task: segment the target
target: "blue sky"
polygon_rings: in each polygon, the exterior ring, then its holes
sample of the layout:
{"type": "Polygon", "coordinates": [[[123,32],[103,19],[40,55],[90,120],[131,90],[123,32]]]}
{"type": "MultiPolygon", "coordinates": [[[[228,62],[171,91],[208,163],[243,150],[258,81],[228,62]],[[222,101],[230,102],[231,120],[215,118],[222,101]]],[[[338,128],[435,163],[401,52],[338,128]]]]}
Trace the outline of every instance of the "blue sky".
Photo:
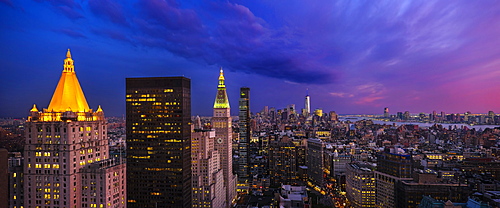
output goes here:
{"type": "Polygon", "coordinates": [[[500,112],[499,84],[500,50],[500,1],[285,1],[165,1],[161,0],[133,1],[92,0],[88,1],[70,0],[32,1],[0,0],[0,98],[0,117],[25,117],[34,102],[41,108],[47,107],[60,75],[67,48],[71,48],[77,74],[90,106],[95,109],[101,104],[107,116],[124,115],[125,77],[173,76],[182,75],[192,79],[192,115],[210,115],[216,91],[219,67],[225,68],[226,80],[233,114],[237,113],[238,93],[240,87],[251,87],[251,111],[258,112],[265,106],[281,108],[294,103],[300,110],[307,88],[311,97],[312,107],[344,114],[356,113],[381,114],[384,107],[389,107],[391,113],[408,110],[413,113],[439,111],[450,113],[484,113],[490,110],[500,112]]]}

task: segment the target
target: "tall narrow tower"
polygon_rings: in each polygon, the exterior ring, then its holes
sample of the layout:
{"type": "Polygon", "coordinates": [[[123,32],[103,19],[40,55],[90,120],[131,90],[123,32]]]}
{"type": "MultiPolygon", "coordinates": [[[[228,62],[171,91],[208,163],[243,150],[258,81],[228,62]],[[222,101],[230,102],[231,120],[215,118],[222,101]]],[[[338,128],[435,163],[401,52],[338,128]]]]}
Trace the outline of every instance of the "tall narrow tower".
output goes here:
{"type": "Polygon", "coordinates": [[[126,127],[127,161],[128,207],[192,207],[191,156],[191,112],[190,79],[183,77],[150,77],[146,78],[126,78],[126,127]]]}
{"type": "Polygon", "coordinates": [[[311,115],[310,99],[310,96],[308,95],[308,91],[307,89],[307,94],[306,92],[304,107],[305,105],[304,109],[305,107],[305,114],[307,114],[303,116],[307,117],[311,115]]]}
{"type": "Polygon", "coordinates": [[[120,164],[118,160],[110,159],[105,117],[100,105],[96,111],[90,109],[79,83],[74,70],[73,60],[68,48],[63,71],[48,108],[40,112],[34,104],[26,123],[26,143],[24,153],[24,207],[125,207],[125,164],[120,164]]]}
{"type": "Polygon", "coordinates": [[[240,137],[238,146],[239,154],[238,179],[239,183],[243,183],[247,184],[250,177],[249,145],[250,141],[251,134],[250,123],[250,88],[246,87],[240,88],[239,113],[239,133],[240,137]]]}
{"type": "Polygon", "coordinates": [[[214,105],[213,112],[212,125],[215,131],[215,136],[216,142],[215,147],[218,151],[220,155],[221,168],[223,169],[224,180],[224,184],[226,191],[226,198],[227,200],[226,207],[230,207],[232,201],[236,195],[236,177],[233,173],[232,166],[232,119],[230,115],[230,107],[226,91],[224,74],[221,67],[216,97],[214,105]]]}

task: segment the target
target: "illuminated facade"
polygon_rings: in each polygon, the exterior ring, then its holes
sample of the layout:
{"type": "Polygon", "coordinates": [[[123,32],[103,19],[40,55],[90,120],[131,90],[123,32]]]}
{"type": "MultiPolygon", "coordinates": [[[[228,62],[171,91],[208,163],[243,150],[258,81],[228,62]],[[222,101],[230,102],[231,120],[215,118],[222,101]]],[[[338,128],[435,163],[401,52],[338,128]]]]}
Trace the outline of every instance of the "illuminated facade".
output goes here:
{"type": "Polygon", "coordinates": [[[25,134],[26,140],[24,155],[24,207],[126,207],[125,180],[125,164],[116,162],[109,158],[109,150],[106,126],[103,110],[99,107],[96,111],[90,109],[78,81],[69,49],[68,49],[62,74],[48,108],[40,112],[34,104],[27,121],[25,134]],[[90,167],[105,162],[114,164],[110,166],[98,166],[100,173],[88,179],[89,186],[82,183],[86,178],[84,172],[90,167]],[[107,178],[105,174],[112,171],[118,176],[114,180],[107,178]],[[98,184],[97,179],[104,182],[98,184]]]}
{"type": "Polygon", "coordinates": [[[375,207],[375,184],[374,171],[373,173],[374,166],[370,164],[366,163],[351,163],[346,166],[347,167],[346,184],[346,194],[351,206],[355,208],[370,207],[375,207]]]}
{"type": "Polygon", "coordinates": [[[251,134],[250,123],[250,88],[246,87],[240,88],[239,113],[239,141],[238,146],[239,144],[238,150],[239,154],[238,175],[238,179],[239,183],[249,184],[247,183],[250,178],[250,168],[249,147],[251,134]]]}
{"type": "Polygon", "coordinates": [[[219,152],[215,148],[215,131],[209,130],[194,129],[191,140],[192,144],[191,148],[192,154],[192,180],[193,184],[192,188],[193,192],[193,208],[202,208],[200,207],[216,208],[225,207],[226,199],[226,192],[224,188],[224,180],[223,171],[220,167],[220,159],[219,152]]]}
{"type": "Polygon", "coordinates": [[[191,154],[191,96],[190,79],[182,77],[151,77],[147,78],[126,78],[126,113],[127,177],[128,207],[192,207],[191,154]]]}
{"type": "Polygon", "coordinates": [[[216,97],[214,104],[212,122],[212,126],[215,131],[216,142],[215,147],[219,152],[221,157],[220,161],[224,176],[224,187],[226,190],[226,198],[227,200],[226,207],[231,207],[232,201],[236,195],[236,177],[233,173],[232,166],[232,119],[230,115],[230,107],[226,91],[224,74],[221,68],[219,79],[217,92],[216,97]]]}
{"type": "Polygon", "coordinates": [[[271,141],[269,148],[269,171],[271,186],[279,186],[282,184],[297,184],[299,177],[298,178],[297,157],[297,149],[293,142],[287,136],[279,141],[271,141]]]}

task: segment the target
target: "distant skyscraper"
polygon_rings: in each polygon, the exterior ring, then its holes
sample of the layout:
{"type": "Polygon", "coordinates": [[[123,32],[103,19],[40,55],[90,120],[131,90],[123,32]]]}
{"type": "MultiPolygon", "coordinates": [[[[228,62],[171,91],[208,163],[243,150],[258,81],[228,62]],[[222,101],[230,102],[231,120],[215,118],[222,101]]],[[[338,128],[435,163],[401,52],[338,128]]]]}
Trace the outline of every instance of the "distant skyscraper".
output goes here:
{"type": "Polygon", "coordinates": [[[90,109],[79,83],[74,70],[73,60],[68,49],[62,74],[47,110],[39,111],[34,104],[26,123],[26,144],[24,150],[24,207],[125,207],[126,200],[125,189],[125,165],[113,159],[109,159],[107,131],[103,110],[99,106],[96,111],[90,109]]]}
{"type": "Polygon", "coordinates": [[[303,116],[307,117],[311,115],[310,97],[308,94],[308,92],[305,97],[305,101],[304,106],[306,115],[303,116]]]}
{"type": "Polygon", "coordinates": [[[240,137],[239,142],[239,162],[238,175],[238,179],[240,183],[249,183],[247,181],[250,177],[250,168],[249,163],[250,165],[249,151],[248,153],[251,134],[250,123],[250,88],[246,87],[242,87],[240,90],[239,111],[239,133],[240,137]]]}
{"type": "Polygon", "coordinates": [[[224,175],[224,186],[226,190],[226,197],[227,201],[226,205],[228,208],[231,204],[232,199],[234,199],[236,195],[236,177],[233,173],[232,166],[232,119],[230,115],[230,106],[227,95],[226,91],[224,74],[221,68],[219,79],[216,97],[214,104],[212,121],[212,125],[215,130],[216,143],[215,147],[218,151],[221,157],[220,160],[224,175]]]}
{"type": "Polygon", "coordinates": [[[190,79],[182,77],[151,77],[147,78],[126,78],[126,107],[127,161],[128,207],[192,207],[191,154],[191,98],[190,79]]]}
{"type": "Polygon", "coordinates": [[[389,118],[389,108],[387,107],[385,108],[384,109],[384,116],[385,118],[389,118]]]}

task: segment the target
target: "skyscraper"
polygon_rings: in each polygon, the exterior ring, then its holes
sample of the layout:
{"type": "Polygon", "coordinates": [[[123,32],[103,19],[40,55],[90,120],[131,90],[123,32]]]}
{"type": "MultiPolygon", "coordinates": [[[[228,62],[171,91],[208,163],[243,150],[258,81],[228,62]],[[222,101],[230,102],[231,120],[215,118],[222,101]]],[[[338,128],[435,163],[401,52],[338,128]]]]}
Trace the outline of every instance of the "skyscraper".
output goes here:
{"type": "Polygon", "coordinates": [[[182,77],[152,77],[148,78],[126,78],[126,107],[127,161],[128,207],[192,207],[191,172],[191,110],[190,79],[182,77]]]}
{"type": "Polygon", "coordinates": [[[307,117],[311,115],[310,99],[310,95],[309,97],[308,92],[305,97],[305,102],[304,107],[305,105],[305,114],[307,114],[303,116],[307,117]]]}
{"type": "Polygon", "coordinates": [[[26,144],[24,150],[24,207],[125,207],[125,165],[113,159],[109,159],[107,131],[103,111],[100,106],[96,111],[90,109],[79,83],[74,70],[74,63],[68,48],[62,74],[47,110],[39,111],[34,104],[26,123],[26,144]]]}
{"type": "Polygon", "coordinates": [[[249,163],[250,165],[249,150],[249,143],[251,135],[250,122],[250,88],[246,87],[240,88],[239,113],[239,137],[240,137],[238,146],[239,153],[238,182],[247,184],[250,177],[250,168],[249,163]]]}
{"type": "Polygon", "coordinates": [[[215,131],[215,135],[216,141],[215,147],[218,151],[221,157],[220,161],[224,176],[224,185],[226,192],[226,198],[227,200],[226,207],[230,206],[232,201],[236,195],[236,177],[233,173],[232,166],[232,119],[230,115],[230,106],[227,95],[226,91],[224,74],[222,68],[220,72],[216,97],[214,104],[212,121],[212,125],[215,131]]]}

